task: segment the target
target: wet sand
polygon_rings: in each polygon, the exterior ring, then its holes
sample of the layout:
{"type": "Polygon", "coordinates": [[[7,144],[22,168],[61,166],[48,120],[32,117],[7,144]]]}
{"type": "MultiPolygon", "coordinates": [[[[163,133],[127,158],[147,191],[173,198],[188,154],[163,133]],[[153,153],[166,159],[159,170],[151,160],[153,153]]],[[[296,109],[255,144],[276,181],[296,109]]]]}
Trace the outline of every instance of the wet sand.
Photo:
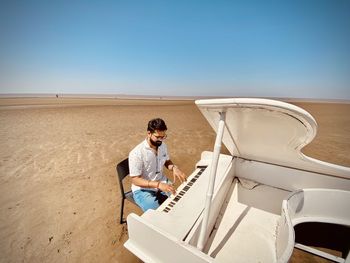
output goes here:
{"type": "MultiPolygon", "coordinates": [[[[119,225],[120,194],[115,171],[115,165],[128,155],[129,151],[145,137],[146,124],[148,120],[154,117],[164,118],[168,126],[168,136],[167,143],[172,158],[187,174],[191,173],[202,151],[213,149],[215,134],[192,101],[93,99],[86,100],[76,99],[12,99],[0,99],[0,248],[1,262],[141,262],[122,246],[127,239],[126,225],[119,225]]],[[[350,104],[298,102],[294,103],[310,112],[317,120],[319,127],[318,136],[302,152],[312,157],[342,165],[350,166],[350,104]]],[[[303,258],[297,250],[291,262],[328,262],[312,257],[303,258]]],[[[126,202],[125,214],[132,212],[142,214],[138,208],[126,202]]]]}

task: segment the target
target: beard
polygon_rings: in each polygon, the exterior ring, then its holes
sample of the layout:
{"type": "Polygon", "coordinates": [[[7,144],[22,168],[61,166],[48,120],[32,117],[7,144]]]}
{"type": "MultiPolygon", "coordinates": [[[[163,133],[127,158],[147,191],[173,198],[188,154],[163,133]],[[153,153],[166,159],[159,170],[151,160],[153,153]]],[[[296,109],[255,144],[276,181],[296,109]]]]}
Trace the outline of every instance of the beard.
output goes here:
{"type": "Polygon", "coordinates": [[[153,141],[150,137],[150,142],[153,146],[157,147],[161,146],[162,142],[163,141],[153,141]]]}

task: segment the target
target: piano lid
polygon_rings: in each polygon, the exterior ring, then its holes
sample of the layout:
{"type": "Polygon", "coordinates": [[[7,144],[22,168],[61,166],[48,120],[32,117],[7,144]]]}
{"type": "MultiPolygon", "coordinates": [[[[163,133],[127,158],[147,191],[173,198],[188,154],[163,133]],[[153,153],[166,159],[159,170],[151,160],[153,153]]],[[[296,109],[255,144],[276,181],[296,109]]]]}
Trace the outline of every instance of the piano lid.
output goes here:
{"type": "Polygon", "coordinates": [[[195,103],[216,132],[220,116],[219,111],[226,111],[226,124],[223,137],[223,142],[232,155],[247,159],[275,164],[342,177],[350,178],[350,168],[325,162],[311,158],[301,153],[301,149],[313,140],[317,132],[317,124],[314,118],[306,111],[294,105],[276,100],[251,98],[232,98],[228,99],[219,99],[197,100],[195,103]]]}

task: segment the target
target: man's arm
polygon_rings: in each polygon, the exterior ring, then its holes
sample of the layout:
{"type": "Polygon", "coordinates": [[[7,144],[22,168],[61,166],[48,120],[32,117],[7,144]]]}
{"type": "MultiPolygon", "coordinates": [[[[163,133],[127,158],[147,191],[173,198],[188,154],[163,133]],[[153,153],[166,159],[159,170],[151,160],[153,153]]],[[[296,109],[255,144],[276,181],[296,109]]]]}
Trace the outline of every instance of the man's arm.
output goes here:
{"type": "Polygon", "coordinates": [[[166,161],[164,165],[168,170],[173,171],[173,183],[175,183],[177,177],[179,179],[182,184],[185,180],[186,182],[186,175],[179,169],[177,165],[175,165],[170,159],[166,161]]]}
{"type": "Polygon", "coordinates": [[[164,192],[170,192],[173,194],[177,193],[176,192],[172,185],[167,184],[160,181],[155,181],[147,180],[143,178],[140,176],[133,176],[132,178],[131,176],[132,183],[137,186],[144,188],[156,188],[164,192]]]}

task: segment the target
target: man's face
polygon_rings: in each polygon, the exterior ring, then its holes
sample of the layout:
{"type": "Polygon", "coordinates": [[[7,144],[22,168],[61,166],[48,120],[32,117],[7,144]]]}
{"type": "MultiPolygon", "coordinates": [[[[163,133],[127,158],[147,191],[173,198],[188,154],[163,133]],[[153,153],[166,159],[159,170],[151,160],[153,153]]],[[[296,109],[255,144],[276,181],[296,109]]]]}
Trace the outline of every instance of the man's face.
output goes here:
{"type": "Polygon", "coordinates": [[[156,130],[156,131],[152,133],[153,132],[148,131],[148,137],[152,145],[159,147],[162,143],[162,141],[166,139],[167,135],[166,136],[166,131],[162,131],[156,130]]]}

